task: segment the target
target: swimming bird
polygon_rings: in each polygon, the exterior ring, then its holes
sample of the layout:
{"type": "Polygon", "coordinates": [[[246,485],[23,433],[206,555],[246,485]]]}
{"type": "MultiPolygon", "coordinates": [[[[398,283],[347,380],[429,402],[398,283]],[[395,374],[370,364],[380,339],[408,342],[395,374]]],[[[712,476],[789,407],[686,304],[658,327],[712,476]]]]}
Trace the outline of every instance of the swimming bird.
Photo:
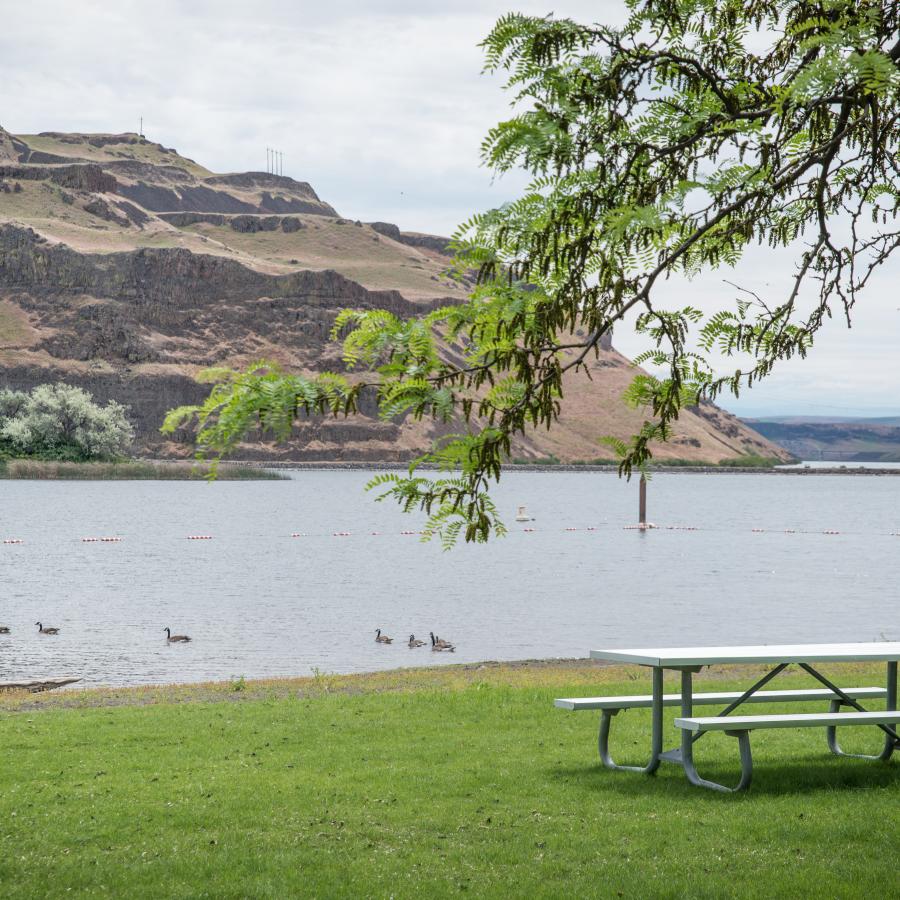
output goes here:
{"type": "Polygon", "coordinates": [[[432,652],[455,652],[455,647],[445,641],[437,642],[440,639],[436,639],[433,633],[430,633],[432,645],[432,652]]]}
{"type": "Polygon", "coordinates": [[[59,629],[54,627],[47,627],[45,628],[41,622],[34,623],[38,626],[40,634],[52,635],[56,635],[59,633],[59,629]]]}
{"type": "Polygon", "coordinates": [[[416,648],[425,645],[425,642],[421,640],[417,640],[413,633],[409,637],[408,647],[412,648],[416,648]]]}
{"type": "Polygon", "coordinates": [[[0,626],[0,634],[9,634],[11,629],[7,626],[0,626]]]}
{"type": "Polygon", "coordinates": [[[167,635],[167,642],[189,642],[193,639],[186,635],[172,635],[170,630],[167,626],[164,630],[167,635]]]}
{"type": "Polygon", "coordinates": [[[392,643],[393,639],[381,633],[381,628],[376,629],[376,636],[375,641],[381,643],[389,644],[392,643]]]}

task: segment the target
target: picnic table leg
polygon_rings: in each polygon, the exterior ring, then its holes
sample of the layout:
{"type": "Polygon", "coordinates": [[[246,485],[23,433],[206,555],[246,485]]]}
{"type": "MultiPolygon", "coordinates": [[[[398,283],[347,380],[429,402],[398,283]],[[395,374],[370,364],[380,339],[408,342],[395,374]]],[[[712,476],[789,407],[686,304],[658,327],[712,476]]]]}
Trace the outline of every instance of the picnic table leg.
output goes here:
{"type": "MultiPolygon", "coordinates": [[[[744,790],[750,785],[752,777],[752,759],[748,730],[727,731],[725,734],[738,738],[741,766],[741,776],[737,785],[733,788],[700,777],[693,760],[693,752],[694,734],[686,728],[681,731],[681,762],[689,782],[697,786],[728,793],[744,790]]],[[[681,709],[683,718],[691,718],[693,714],[692,705],[692,673],[688,668],[681,671],[681,709]]]]}
{"type": "Polygon", "coordinates": [[[654,666],[652,673],[652,688],[653,704],[651,708],[652,723],[651,728],[651,754],[649,762],[644,766],[629,766],[616,764],[609,753],[608,744],[611,719],[622,710],[617,709],[602,710],[598,740],[598,752],[605,767],[615,770],[640,772],[651,775],[659,768],[662,749],[663,707],[663,669],[654,666]]]}
{"type": "MultiPolygon", "coordinates": [[[[827,726],[826,731],[826,738],[829,749],[833,754],[846,757],[886,761],[890,759],[894,751],[900,744],[900,739],[892,729],[883,728],[890,733],[885,735],[882,751],[878,754],[867,754],[847,753],[843,751],[837,739],[837,726],[827,726]]],[[[898,663],[890,660],[887,664],[887,689],[886,710],[896,710],[898,701],[898,663]]],[[[830,705],[830,712],[838,712],[845,703],[841,698],[833,700],[830,705]]],[[[853,704],[858,710],[863,708],[858,704],[853,704]]]]}

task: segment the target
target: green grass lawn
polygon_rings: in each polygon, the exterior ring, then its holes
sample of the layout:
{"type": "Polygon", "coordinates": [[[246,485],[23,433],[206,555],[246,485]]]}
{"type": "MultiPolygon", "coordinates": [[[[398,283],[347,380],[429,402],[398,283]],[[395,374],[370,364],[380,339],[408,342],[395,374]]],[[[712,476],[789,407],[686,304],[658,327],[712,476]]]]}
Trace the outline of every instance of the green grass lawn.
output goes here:
{"type": "MultiPolygon", "coordinates": [[[[898,888],[897,855],[900,850],[900,765],[832,758],[818,729],[754,734],[755,784],[744,796],[724,796],[690,787],[679,768],[665,765],[656,777],[607,772],[597,764],[595,714],[556,711],[552,698],[596,691],[633,693],[644,685],[625,669],[605,670],[585,664],[556,667],[460,669],[212,687],[9,698],[0,717],[0,891],[4,898],[91,895],[126,897],[410,897],[414,896],[579,897],[856,897],[893,895],[898,888]]],[[[735,740],[714,734],[697,745],[701,774],[732,781],[738,772],[735,740]]],[[[614,720],[614,750],[624,761],[643,761],[649,714],[632,710],[614,720]]],[[[857,732],[844,740],[850,750],[881,745],[877,734],[857,732]]],[[[703,690],[736,686],[734,671],[703,680],[703,690]]],[[[880,669],[854,671],[853,684],[881,684],[880,669]]],[[[781,678],[777,686],[806,685],[800,678],[781,678]]]]}

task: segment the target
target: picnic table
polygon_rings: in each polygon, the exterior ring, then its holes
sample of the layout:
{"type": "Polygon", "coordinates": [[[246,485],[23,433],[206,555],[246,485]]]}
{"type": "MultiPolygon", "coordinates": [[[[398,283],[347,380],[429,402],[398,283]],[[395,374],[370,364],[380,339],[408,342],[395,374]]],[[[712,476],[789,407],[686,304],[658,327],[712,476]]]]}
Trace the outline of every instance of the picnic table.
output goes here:
{"type": "Polygon", "coordinates": [[[898,662],[900,658],[900,642],[847,643],[591,650],[591,658],[643,666],[652,669],[652,694],[620,697],[564,698],[554,701],[557,707],[576,711],[589,709],[601,711],[598,746],[602,764],[611,769],[654,773],[663,762],[680,764],[691,784],[729,793],[747,788],[752,779],[751,730],[791,727],[825,727],[828,747],[835,755],[887,761],[900,745],[898,701],[898,662]],[[644,766],[627,766],[615,764],[609,752],[609,737],[612,718],[623,710],[648,707],[651,711],[650,759],[644,766]],[[693,745],[708,732],[720,731],[737,738],[741,762],[741,779],[734,788],[701,778],[693,761],[693,745]],[[770,665],[774,666],[744,691],[694,693],[692,677],[704,667],[723,664],[770,665]],[[886,662],[886,686],[841,687],[816,669],[814,663],[886,662]],[[866,725],[878,728],[883,734],[882,750],[875,754],[845,754],[837,740],[837,727],[866,725]],[[828,712],[757,715],[731,715],[745,703],[815,702],[828,702],[828,712]],[[819,683],[819,688],[795,690],[761,690],[792,664],[799,667],[819,683]],[[673,726],[680,731],[680,746],[664,751],[664,708],[680,707],[680,715],[674,719],[673,726]],[[681,690],[679,694],[664,694],[663,677],[666,670],[680,671],[681,690]],[[726,704],[716,716],[695,717],[694,705],[726,704]],[[885,710],[867,710],[861,701],[884,700],[885,710]]]}

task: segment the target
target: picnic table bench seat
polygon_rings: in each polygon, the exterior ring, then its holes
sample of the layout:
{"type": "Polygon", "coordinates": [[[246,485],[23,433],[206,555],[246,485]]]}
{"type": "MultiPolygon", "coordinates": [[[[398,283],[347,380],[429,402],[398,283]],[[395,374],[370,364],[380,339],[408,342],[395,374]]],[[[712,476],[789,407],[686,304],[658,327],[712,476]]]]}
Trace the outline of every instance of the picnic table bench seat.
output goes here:
{"type": "MultiPolygon", "coordinates": [[[[676,727],[694,732],[694,738],[709,731],[721,731],[738,736],[742,763],[742,778],[737,790],[749,786],[752,763],[748,737],[737,735],[740,721],[755,722],[747,729],[780,726],[762,724],[769,722],[784,723],[779,727],[789,727],[793,722],[826,727],[826,737],[829,749],[837,755],[868,757],[862,754],[847,754],[839,746],[835,730],[836,726],[853,724],[849,717],[862,714],[837,712],[845,703],[845,698],[853,701],[885,699],[888,695],[887,688],[867,686],[841,689],[842,698],[829,688],[782,690],[760,690],[747,696],[745,692],[729,691],[691,693],[692,705],[728,704],[726,712],[738,703],[773,703],[829,701],[830,713],[771,716],[743,716],[723,715],[701,718],[694,717],[675,719],[676,727]],[[830,721],[830,717],[842,717],[840,721],[830,721]]],[[[559,698],[554,701],[555,707],[572,711],[599,710],[601,715],[598,739],[598,752],[603,763],[609,768],[632,769],[637,767],[621,766],[612,759],[609,748],[611,719],[623,710],[653,707],[653,695],[625,695],[587,698],[559,698]]],[[[682,693],[662,694],[662,708],[682,705],[682,693]]],[[[661,754],[662,759],[686,763],[680,750],[661,754]]],[[[687,761],[686,767],[692,771],[688,778],[709,787],[713,785],[694,773],[692,762],[687,761]]],[[[869,719],[863,719],[854,724],[880,724],[869,719]]],[[[878,713],[866,713],[866,717],[882,715],[878,713]]]]}
{"type": "MultiPolygon", "coordinates": [[[[835,737],[835,729],[839,727],[876,725],[888,731],[887,726],[900,724],[900,710],[836,712],[837,703],[832,703],[832,712],[768,715],[694,717],[679,717],[674,720],[675,727],[692,733],[693,739],[710,732],[723,732],[738,739],[741,764],[741,778],[734,791],[742,790],[749,786],[752,778],[752,756],[750,747],[749,734],[751,730],[798,727],[827,727],[829,748],[838,755],[857,756],[862,758],[889,759],[894,746],[890,741],[884,751],[876,756],[861,754],[847,754],[840,750],[835,737]]],[[[692,760],[688,759],[686,763],[689,780],[696,784],[721,790],[723,786],[702,779],[697,773],[692,760]]]]}
{"type": "MultiPolygon", "coordinates": [[[[595,710],[621,710],[637,708],[651,708],[653,703],[653,695],[628,695],[585,698],[560,698],[553,701],[556,707],[572,711],[595,710]]],[[[746,698],[745,702],[757,703],[762,702],[772,703],[798,701],[820,701],[833,700],[836,696],[833,691],[826,689],[801,689],[797,690],[781,690],[759,691],[746,698]]],[[[704,692],[691,694],[694,705],[710,705],[733,702],[741,698],[744,692],[704,692]]],[[[844,688],[844,693],[854,699],[882,699],[886,697],[887,689],[878,687],[844,688]]],[[[663,706],[680,706],[682,699],[681,693],[663,694],[663,706]]]]}
{"type": "Polygon", "coordinates": [[[727,733],[741,731],[771,728],[876,725],[882,724],[887,725],[900,723],[900,711],[866,711],[858,712],[801,713],[797,714],[700,717],[675,718],[675,727],[698,733],[710,731],[723,731],[727,733]]]}

